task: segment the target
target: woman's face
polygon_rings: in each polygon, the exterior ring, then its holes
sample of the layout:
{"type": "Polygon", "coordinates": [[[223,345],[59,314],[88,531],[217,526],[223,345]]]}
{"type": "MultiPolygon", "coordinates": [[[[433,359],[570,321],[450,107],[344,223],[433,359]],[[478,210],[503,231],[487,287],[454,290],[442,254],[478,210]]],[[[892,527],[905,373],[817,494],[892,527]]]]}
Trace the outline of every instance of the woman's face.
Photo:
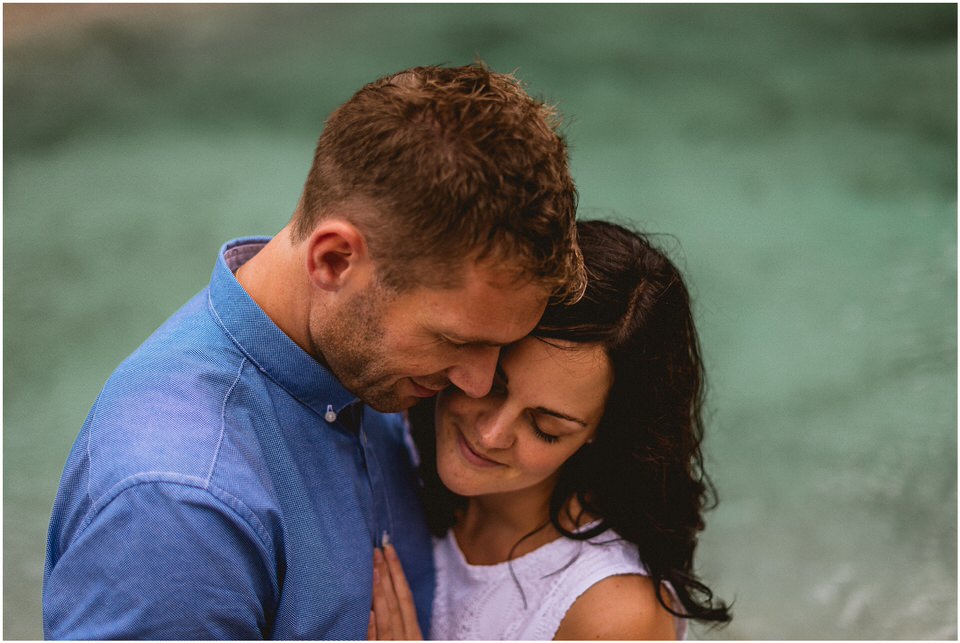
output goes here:
{"type": "Polygon", "coordinates": [[[542,484],[552,489],[555,474],[563,463],[592,438],[602,417],[606,398],[613,380],[612,368],[602,346],[549,340],[562,349],[535,338],[527,338],[503,350],[492,390],[484,398],[472,398],[451,386],[438,396],[436,411],[437,466],[440,477],[448,488],[461,496],[477,496],[523,490],[542,484]]]}

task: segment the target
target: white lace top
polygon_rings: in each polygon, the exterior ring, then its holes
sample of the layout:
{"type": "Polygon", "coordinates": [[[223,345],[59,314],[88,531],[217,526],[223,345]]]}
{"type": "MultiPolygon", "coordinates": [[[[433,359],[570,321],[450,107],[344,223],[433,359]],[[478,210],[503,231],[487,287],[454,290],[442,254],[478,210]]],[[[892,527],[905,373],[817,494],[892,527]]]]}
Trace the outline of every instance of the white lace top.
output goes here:
{"type": "MultiPolygon", "coordinates": [[[[594,584],[610,576],[625,574],[649,575],[639,559],[636,547],[609,530],[587,541],[578,541],[562,537],[508,563],[489,565],[471,565],[467,563],[451,531],[442,539],[434,539],[434,556],[437,578],[430,638],[436,640],[552,640],[563,618],[578,597],[594,584]],[[510,565],[519,583],[520,589],[511,576],[510,565]]],[[[677,639],[683,639],[686,633],[686,619],[676,619],[677,639]]]]}

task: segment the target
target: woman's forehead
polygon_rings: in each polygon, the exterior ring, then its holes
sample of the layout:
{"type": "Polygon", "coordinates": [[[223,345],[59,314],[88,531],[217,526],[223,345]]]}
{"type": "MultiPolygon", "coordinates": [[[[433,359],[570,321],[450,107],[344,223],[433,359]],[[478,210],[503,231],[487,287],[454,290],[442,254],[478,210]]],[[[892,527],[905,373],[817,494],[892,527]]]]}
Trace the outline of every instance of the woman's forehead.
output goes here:
{"type": "Polygon", "coordinates": [[[546,406],[560,410],[567,408],[571,409],[570,415],[578,416],[604,403],[612,381],[612,366],[603,348],[596,344],[580,344],[529,337],[505,348],[502,353],[498,370],[508,385],[512,394],[521,395],[528,406],[546,406]]]}

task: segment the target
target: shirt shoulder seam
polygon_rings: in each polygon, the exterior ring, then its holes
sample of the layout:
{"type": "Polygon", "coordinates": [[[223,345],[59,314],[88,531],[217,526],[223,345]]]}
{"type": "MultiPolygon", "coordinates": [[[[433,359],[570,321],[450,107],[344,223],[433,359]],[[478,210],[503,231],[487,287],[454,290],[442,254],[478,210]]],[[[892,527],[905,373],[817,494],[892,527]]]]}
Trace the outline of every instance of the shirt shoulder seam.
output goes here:
{"type": "Polygon", "coordinates": [[[217,442],[205,481],[205,489],[210,485],[214,471],[218,462],[224,438],[226,426],[226,416],[227,404],[230,397],[240,380],[247,361],[247,357],[242,357],[234,380],[224,395],[221,407],[221,416],[220,431],[217,442]]]}
{"type": "MultiPolygon", "coordinates": [[[[91,437],[93,429],[96,423],[96,418],[102,396],[103,396],[103,391],[102,389],[94,403],[91,413],[91,420],[86,432],[85,446],[87,463],[92,463],[93,461],[91,447],[91,437]]],[[[87,498],[92,498],[91,476],[87,475],[87,498]]]]}

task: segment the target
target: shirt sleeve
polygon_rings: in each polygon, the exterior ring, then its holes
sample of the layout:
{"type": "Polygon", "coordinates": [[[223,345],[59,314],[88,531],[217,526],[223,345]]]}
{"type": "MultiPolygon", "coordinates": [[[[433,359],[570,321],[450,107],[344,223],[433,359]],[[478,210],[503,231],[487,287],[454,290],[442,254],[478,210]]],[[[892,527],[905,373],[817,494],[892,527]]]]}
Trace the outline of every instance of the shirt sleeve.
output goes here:
{"type": "Polygon", "coordinates": [[[125,489],[92,516],[57,560],[44,586],[44,635],[51,639],[259,639],[269,636],[268,620],[274,611],[277,589],[272,552],[255,526],[243,516],[242,506],[202,488],[167,482],[142,482],[125,489]]]}

